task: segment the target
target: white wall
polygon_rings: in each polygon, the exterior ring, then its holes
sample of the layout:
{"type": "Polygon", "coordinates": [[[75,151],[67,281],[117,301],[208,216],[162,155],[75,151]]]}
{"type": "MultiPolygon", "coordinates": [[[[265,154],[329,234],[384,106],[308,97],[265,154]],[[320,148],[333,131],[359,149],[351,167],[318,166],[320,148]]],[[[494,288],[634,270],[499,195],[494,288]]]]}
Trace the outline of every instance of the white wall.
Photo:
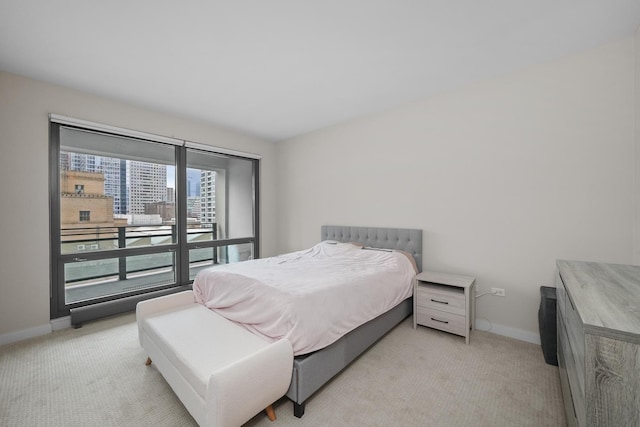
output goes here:
{"type": "Polygon", "coordinates": [[[475,275],[480,292],[493,287],[506,288],[506,298],[485,296],[478,299],[478,315],[484,328],[533,342],[538,340],[537,311],[540,299],[539,285],[553,285],[556,258],[623,263],[633,262],[634,67],[634,40],[630,38],[592,50],[416,102],[410,105],[278,143],[279,250],[283,252],[302,248],[317,243],[321,224],[412,227],[424,229],[424,268],[475,275]]]}
{"type": "Polygon", "coordinates": [[[276,250],[275,155],[275,144],[172,116],[139,108],[57,86],[6,73],[0,71],[0,150],[0,192],[1,207],[0,235],[4,241],[0,248],[0,344],[50,331],[49,311],[48,138],[48,113],[54,113],[121,127],[262,155],[261,172],[261,219],[262,255],[274,255],[276,250]]]}

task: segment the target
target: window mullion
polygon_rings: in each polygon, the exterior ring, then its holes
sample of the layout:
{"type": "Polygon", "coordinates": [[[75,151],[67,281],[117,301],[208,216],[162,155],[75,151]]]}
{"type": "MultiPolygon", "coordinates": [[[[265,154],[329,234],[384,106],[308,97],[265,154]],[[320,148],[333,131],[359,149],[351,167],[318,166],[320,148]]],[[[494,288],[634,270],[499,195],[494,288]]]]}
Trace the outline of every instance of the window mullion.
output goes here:
{"type": "Polygon", "coordinates": [[[50,215],[50,251],[51,255],[50,270],[50,314],[51,318],[59,317],[64,310],[64,293],[60,291],[59,283],[64,281],[63,273],[59,259],[61,250],[60,221],[60,177],[59,173],[60,151],[60,140],[59,131],[60,125],[52,123],[49,128],[50,149],[49,168],[49,185],[50,193],[49,197],[50,215]]]}
{"type": "Polygon", "coordinates": [[[253,244],[254,256],[256,258],[260,258],[259,239],[260,232],[259,219],[260,218],[259,214],[260,210],[259,201],[260,200],[259,193],[260,187],[259,183],[260,169],[260,162],[257,160],[253,160],[253,174],[252,178],[253,192],[253,213],[252,211],[253,218],[254,240],[253,244]]]}
{"type": "Polygon", "coordinates": [[[183,146],[176,149],[176,214],[177,236],[178,249],[176,254],[177,272],[178,284],[185,284],[189,282],[189,257],[187,245],[187,194],[185,190],[187,183],[187,171],[186,148],[183,146]]]}

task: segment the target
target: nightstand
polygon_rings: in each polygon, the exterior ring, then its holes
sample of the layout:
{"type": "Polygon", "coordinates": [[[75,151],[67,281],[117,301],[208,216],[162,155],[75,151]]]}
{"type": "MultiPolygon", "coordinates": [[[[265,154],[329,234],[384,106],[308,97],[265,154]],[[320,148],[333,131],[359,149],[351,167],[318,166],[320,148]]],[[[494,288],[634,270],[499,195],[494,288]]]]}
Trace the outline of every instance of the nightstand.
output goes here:
{"type": "Polygon", "coordinates": [[[467,345],[469,343],[470,329],[475,329],[475,277],[452,274],[426,271],[415,276],[414,283],[414,305],[413,310],[414,330],[418,324],[463,336],[467,345]]]}

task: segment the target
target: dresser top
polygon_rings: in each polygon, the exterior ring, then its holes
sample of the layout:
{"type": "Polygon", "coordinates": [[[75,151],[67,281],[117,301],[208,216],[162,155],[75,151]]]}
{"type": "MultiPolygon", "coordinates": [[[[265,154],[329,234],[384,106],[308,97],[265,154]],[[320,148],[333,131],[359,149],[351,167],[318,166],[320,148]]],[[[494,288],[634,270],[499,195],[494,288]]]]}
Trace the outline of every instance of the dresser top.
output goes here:
{"type": "Polygon", "coordinates": [[[586,330],[594,328],[602,332],[610,332],[613,336],[620,335],[636,338],[640,337],[640,266],[576,261],[557,260],[557,265],[561,278],[580,317],[586,330]]]}

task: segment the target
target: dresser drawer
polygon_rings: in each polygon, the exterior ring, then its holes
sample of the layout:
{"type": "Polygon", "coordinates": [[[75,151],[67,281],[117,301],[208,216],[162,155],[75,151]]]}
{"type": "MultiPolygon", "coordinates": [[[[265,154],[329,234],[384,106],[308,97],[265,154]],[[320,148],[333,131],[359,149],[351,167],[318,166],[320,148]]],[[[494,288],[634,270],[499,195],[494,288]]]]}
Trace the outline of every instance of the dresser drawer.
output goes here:
{"type": "Polygon", "coordinates": [[[567,427],[577,427],[578,423],[576,411],[569,383],[568,373],[566,363],[566,356],[563,350],[564,340],[561,336],[564,330],[564,325],[559,317],[558,319],[558,334],[559,344],[557,348],[558,364],[561,386],[562,391],[566,417],[567,427]]]}
{"type": "Polygon", "coordinates": [[[416,302],[417,306],[441,311],[464,316],[466,312],[465,305],[465,299],[464,290],[460,288],[439,285],[426,282],[419,282],[417,288],[416,302]]]}
{"type": "Polygon", "coordinates": [[[573,406],[575,415],[579,421],[577,425],[584,426],[586,408],[585,405],[584,380],[584,367],[576,365],[576,356],[569,341],[566,325],[560,316],[558,319],[557,331],[558,335],[558,352],[562,355],[563,363],[569,382],[571,390],[571,399],[573,406]],[[581,388],[579,378],[582,378],[582,388],[581,388]]]}
{"type": "Polygon", "coordinates": [[[577,368],[576,379],[579,390],[575,390],[574,393],[585,394],[585,380],[584,376],[585,362],[585,349],[583,327],[579,316],[571,299],[571,295],[567,291],[559,273],[556,280],[558,318],[563,320],[565,334],[567,339],[566,345],[571,347],[571,357],[574,363],[577,368]]]}
{"type": "Polygon", "coordinates": [[[584,376],[585,366],[585,349],[584,334],[582,324],[577,312],[574,307],[569,294],[568,293],[565,308],[566,314],[563,319],[568,343],[571,349],[576,368],[577,378],[579,388],[578,392],[584,396],[585,392],[585,380],[584,376]]]}
{"type": "Polygon", "coordinates": [[[418,307],[416,315],[418,324],[460,335],[466,336],[466,332],[465,317],[464,315],[459,315],[437,310],[422,307],[418,307]]]}
{"type": "Polygon", "coordinates": [[[564,319],[566,316],[566,307],[565,309],[567,299],[566,294],[566,290],[563,282],[559,273],[556,273],[556,287],[557,311],[564,319]]]}

